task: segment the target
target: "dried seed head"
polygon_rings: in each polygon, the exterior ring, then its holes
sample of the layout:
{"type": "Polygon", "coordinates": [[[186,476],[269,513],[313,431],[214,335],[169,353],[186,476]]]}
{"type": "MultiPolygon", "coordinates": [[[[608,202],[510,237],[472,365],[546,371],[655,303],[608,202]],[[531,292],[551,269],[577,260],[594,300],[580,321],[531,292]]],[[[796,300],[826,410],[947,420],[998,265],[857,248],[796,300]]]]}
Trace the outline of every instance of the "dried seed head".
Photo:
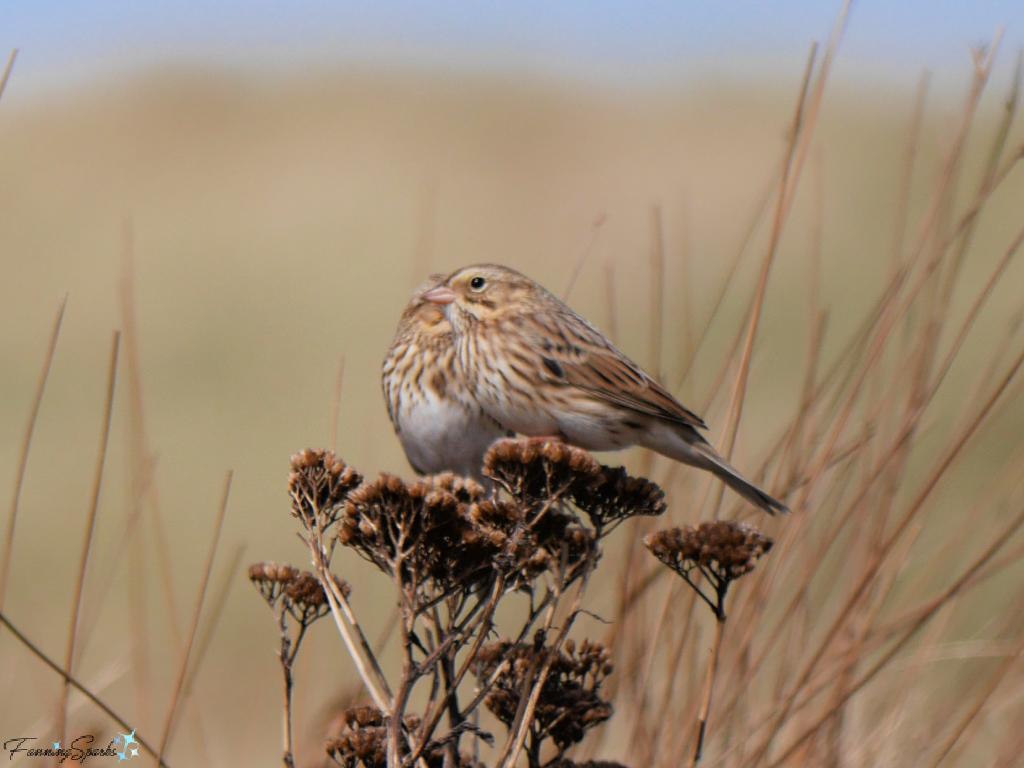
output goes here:
{"type": "Polygon", "coordinates": [[[601,465],[586,451],[558,441],[542,441],[515,439],[503,439],[495,442],[489,450],[484,461],[484,474],[497,482],[519,501],[528,506],[534,506],[539,501],[550,499],[551,495],[581,493],[586,488],[597,482],[601,474],[601,465]]]}
{"type": "MultiPolygon", "coordinates": [[[[284,588],[284,603],[289,612],[302,626],[307,626],[330,612],[330,608],[325,591],[317,577],[312,572],[303,572],[284,588]]],[[[341,591],[347,597],[351,591],[351,587],[345,582],[338,580],[341,591]]]]}
{"type": "Polygon", "coordinates": [[[460,502],[468,504],[484,499],[488,494],[487,490],[479,483],[470,478],[458,476],[450,472],[424,477],[422,482],[435,486],[452,494],[460,502]]]}
{"type": "Polygon", "coordinates": [[[299,570],[287,564],[278,564],[271,562],[253,564],[249,569],[249,579],[257,588],[269,605],[273,607],[283,592],[300,574],[299,570]]]}
{"type": "Polygon", "coordinates": [[[581,488],[573,494],[573,501],[590,519],[595,528],[605,531],[614,527],[623,520],[637,516],[655,516],[663,514],[667,508],[664,492],[658,485],[644,478],[631,477],[622,467],[615,468],[602,466],[599,482],[581,488]]]}
{"type": "Polygon", "coordinates": [[[560,753],[583,739],[586,731],[611,717],[613,707],[599,696],[599,689],[606,676],[608,653],[602,644],[585,641],[578,646],[566,646],[567,653],[561,653],[551,648],[531,644],[515,643],[505,640],[483,647],[471,669],[481,683],[494,677],[494,684],[484,703],[505,726],[510,726],[514,720],[528,681],[533,679],[533,670],[538,669],[546,660],[550,662],[549,672],[537,701],[535,719],[539,732],[547,731],[560,753]]]}
{"type": "Polygon", "coordinates": [[[506,537],[525,524],[525,517],[520,507],[514,502],[496,499],[477,502],[471,505],[467,510],[468,517],[479,530],[499,534],[506,537]]]}
{"type": "Polygon", "coordinates": [[[452,490],[431,482],[406,483],[393,475],[381,475],[376,481],[365,484],[350,495],[339,527],[337,542],[352,548],[383,571],[394,577],[400,568],[404,583],[427,585],[434,591],[443,592],[461,584],[470,590],[484,574],[491,572],[495,548],[480,531],[475,530],[466,505],[459,500],[455,493],[469,495],[476,492],[469,485],[452,482],[452,490]]]}
{"type": "Polygon", "coordinates": [[[365,483],[349,495],[337,532],[337,542],[353,549],[390,576],[401,575],[404,584],[424,589],[423,602],[456,589],[472,590],[484,581],[502,573],[506,589],[530,588],[536,578],[546,571],[565,568],[557,574],[568,583],[581,575],[597,544],[592,532],[574,523],[575,518],[554,508],[528,512],[516,501],[481,499],[468,504],[459,499],[479,496],[480,487],[449,476],[409,484],[392,475],[382,475],[375,481],[365,483]]]}
{"type": "Polygon", "coordinates": [[[354,729],[371,727],[372,726],[382,726],[384,723],[384,717],[380,710],[373,706],[357,706],[346,710],[343,714],[343,720],[348,727],[354,729]]]}
{"type": "Polygon", "coordinates": [[[467,512],[478,534],[484,538],[493,549],[489,556],[495,568],[503,572],[510,588],[529,588],[542,573],[558,570],[566,586],[579,577],[596,545],[596,539],[592,531],[575,524],[572,516],[550,508],[542,514],[530,514],[515,502],[488,500],[472,505],[467,512]],[[564,562],[565,570],[560,572],[564,562]]]}
{"type": "Polygon", "coordinates": [[[657,532],[645,537],[645,544],[655,556],[670,568],[685,576],[695,567],[700,567],[722,583],[727,583],[753,570],[758,560],[773,547],[773,541],[748,524],[731,521],[706,521],[694,527],[688,526],[657,532]]]}
{"type": "Polygon", "coordinates": [[[370,706],[357,706],[342,712],[343,729],[337,737],[328,741],[326,745],[327,754],[336,762],[345,768],[387,768],[387,733],[385,725],[385,718],[378,708],[370,706]]]}
{"type": "MultiPolygon", "coordinates": [[[[344,711],[341,716],[344,726],[338,736],[328,741],[326,745],[327,754],[337,763],[345,768],[387,768],[387,718],[374,706],[357,706],[344,711]]],[[[446,750],[442,742],[431,741],[423,749],[423,760],[429,768],[443,768],[446,750]]],[[[455,768],[483,768],[466,755],[458,755],[455,768]]],[[[414,714],[404,718],[405,731],[414,732],[422,721],[414,714]]],[[[406,756],[410,750],[404,740],[400,747],[400,753],[406,756]]]]}
{"type": "Polygon", "coordinates": [[[308,449],[292,456],[291,461],[292,470],[289,476],[289,490],[292,500],[292,514],[300,519],[307,528],[315,524],[324,529],[334,522],[349,493],[359,486],[362,481],[361,475],[349,467],[333,453],[322,449],[308,449]]]}
{"type": "Polygon", "coordinates": [[[484,473],[497,482],[527,511],[550,507],[552,501],[570,501],[589,518],[594,528],[604,535],[624,520],[639,515],[661,515],[666,509],[664,494],[660,487],[646,479],[632,477],[624,469],[602,466],[587,451],[556,441],[545,441],[505,439],[495,442],[485,458],[484,473]]]}
{"type": "Polygon", "coordinates": [[[328,602],[322,586],[317,578],[310,572],[303,572],[285,588],[285,597],[296,604],[320,607],[328,602]]]}
{"type": "Polygon", "coordinates": [[[382,727],[363,731],[357,731],[343,734],[337,738],[329,740],[326,745],[326,752],[336,763],[344,768],[386,768],[387,762],[387,743],[386,732],[382,727]]]}

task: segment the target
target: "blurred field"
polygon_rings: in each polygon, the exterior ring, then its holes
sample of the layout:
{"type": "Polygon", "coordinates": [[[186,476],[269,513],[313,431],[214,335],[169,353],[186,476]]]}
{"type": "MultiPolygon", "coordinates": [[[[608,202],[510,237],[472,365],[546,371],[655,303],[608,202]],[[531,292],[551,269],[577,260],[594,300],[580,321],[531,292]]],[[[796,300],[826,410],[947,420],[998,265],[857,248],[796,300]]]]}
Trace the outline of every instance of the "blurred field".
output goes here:
{"type": "MultiPolygon", "coordinates": [[[[68,308],[29,461],[6,613],[55,657],[62,658],[100,427],[111,332],[124,326],[120,304],[130,228],[145,427],[157,464],[155,482],[174,566],[179,615],[190,617],[226,470],[236,471],[214,586],[241,544],[245,563],[268,559],[306,564],[287,509],[284,481],[291,452],[327,443],[338,358],[346,358],[337,452],[362,471],[409,471],[389,424],[379,388],[379,365],[407,296],[424,274],[492,260],[523,270],[560,295],[601,214],[605,216],[570,302],[644,365],[655,367],[648,344],[652,205],[660,205],[665,223],[666,283],[664,378],[677,383],[686,351],[685,317],[702,327],[781,157],[798,83],[708,81],[683,89],[606,93],[566,83],[400,72],[316,72],[273,79],[221,71],[160,71],[0,109],[0,500],[10,499],[21,441],[55,312],[68,291],[68,308]],[[609,268],[614,276],[614,324],[607,297],[609,268]]],[[[807,276],[816,223],[822,222],[822,292],[831,310],[826,358],[858,324],[889,273],[892,225],[912,94],[831,85],[810,160],[772,279],[735,464],[752,468],[796,406],[806,352],[807,276]]],[[[171,753],[173,765],[278,764],[280,714],[274,626],[241,573],[236,573],[171,753]]],[[[125,666],[105,694],[142,732],[160,732],[176,663],[146,527],[152,699],[139,703],[125,655],[131,646],[124,528],[132,510],[128,392],[123,366],[84,609],[92,630],[76,668],[90,681],[121,657],[125,666]]],[[[59,681],[0,631],[0,736],[29,735],[56,708],[59,681]]],[[[932,426],[944,424],[944,404],[962,401],[974,380],[967,378],[1021,311],[1024,267],[1015,263],[995,294],[936,404],[932,426]]],[[[298,670],[298,743],[317,745],[308,734],[324,704],[352,677],[338,638],[326,624],[317,627],[298,670]]],[[[740,325],[768,233],[761,224],[686,389],[686,402],[701,411],[724,350],[740,325]]],[[[1013,176],[988,208],[961,282],[965,293],[977,290],[1022,222],[1024,182],[1013,176]]],[[[986,438],[953,496],[973,497],[1024,427],[1019,401],[986,438]]],[[[945,96],[929,104],[914,184],[927,189],[950,137],[956,98],[945,96]]],[[[354,603],[374,635],[392,607],[380,599],[378,577],[351,558],[354,603]]],[[[992,131],[1002,94],[988,95],[975,131],[981,141],[992,131]]],[[[982,150],[970,150],[964,174],[965,201],[982,150]]],[[[706,415],[718,435],[725,403],[716,401],[706,415]]],[[[99,719],[73,717],[71,731],[89,731],[99,719]]],[[[925,204],[924,194],[914,193],[910,233],[925,204]]],[[[953,315],[964,312],[958,290],[953,315]]]]}

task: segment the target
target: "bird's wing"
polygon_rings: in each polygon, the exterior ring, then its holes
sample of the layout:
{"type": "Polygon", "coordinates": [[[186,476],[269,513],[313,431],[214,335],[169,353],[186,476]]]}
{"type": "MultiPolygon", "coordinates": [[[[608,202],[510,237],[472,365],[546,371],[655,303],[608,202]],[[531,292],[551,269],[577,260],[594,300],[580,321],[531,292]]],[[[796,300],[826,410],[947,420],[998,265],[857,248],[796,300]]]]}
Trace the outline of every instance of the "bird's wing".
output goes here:
{"type": "Polygon", "coordinates": [[[537,314],[530,317],[531,334],[540,358],[541,373],[545,378],[580,388],[603,400],[648,415],[698,428],[707,428],[703,419],[684,407],[666,390],[612,345],[602,334],[566,307],[564,312],[537,314]]]}

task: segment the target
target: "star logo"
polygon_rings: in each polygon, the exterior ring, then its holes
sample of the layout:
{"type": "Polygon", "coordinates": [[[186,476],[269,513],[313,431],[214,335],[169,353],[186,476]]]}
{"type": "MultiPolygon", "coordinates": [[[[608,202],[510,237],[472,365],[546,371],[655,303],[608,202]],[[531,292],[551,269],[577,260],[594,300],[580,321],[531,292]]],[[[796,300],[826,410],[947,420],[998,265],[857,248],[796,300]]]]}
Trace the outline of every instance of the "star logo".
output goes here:
{"type": "Polygon", "coordinates": [[[54,750],[60,750],[60,742],[55,742],[57,743],[53,743],[54,750]]]}
{"type": "Polygon", "coordinates": [[[121,746],[121,750],[118,754],[118,763],[124,760],[128,760],[138,755],[138,748],[130,745],[139,743],[134,736],[134,729],[131,734],[120,734],[113,744],[121,746]]]}

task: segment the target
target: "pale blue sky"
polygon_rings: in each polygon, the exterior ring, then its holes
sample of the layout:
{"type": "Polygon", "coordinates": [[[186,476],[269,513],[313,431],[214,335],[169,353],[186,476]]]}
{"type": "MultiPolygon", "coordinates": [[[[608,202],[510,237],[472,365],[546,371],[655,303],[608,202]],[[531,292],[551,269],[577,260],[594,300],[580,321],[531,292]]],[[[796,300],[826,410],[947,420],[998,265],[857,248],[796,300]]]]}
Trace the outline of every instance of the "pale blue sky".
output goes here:
{"type": "MultiPolygon", "coordinates": [[[[827,37],[840,7],[838,0],[778,0],[770,3],[747,0],[520,0],[495,2],[386,0],[281,2],[266,0],[184,0],[174,3],[122,0],[95,2],[65,0],[0,0],[0,48],[20,47],[18,70],[24,88],[67,82],[160,61],[251,63],[278,66],[308,61],[355,60],[568,73],[630,82],[677,78],[695,70],[729,72],[772,60],[787,68],[801,61],[811,40],[827,37]]],[[[876,75],[889,70],[898,76],[926,67],[943,70],[967,66],[966,45],[990,39],[1000,23],[1007,25],[1003,59],[1024,44],[1024,0],[865,0],[855,2],[843,50],[846,66],[876,75]]]]}

